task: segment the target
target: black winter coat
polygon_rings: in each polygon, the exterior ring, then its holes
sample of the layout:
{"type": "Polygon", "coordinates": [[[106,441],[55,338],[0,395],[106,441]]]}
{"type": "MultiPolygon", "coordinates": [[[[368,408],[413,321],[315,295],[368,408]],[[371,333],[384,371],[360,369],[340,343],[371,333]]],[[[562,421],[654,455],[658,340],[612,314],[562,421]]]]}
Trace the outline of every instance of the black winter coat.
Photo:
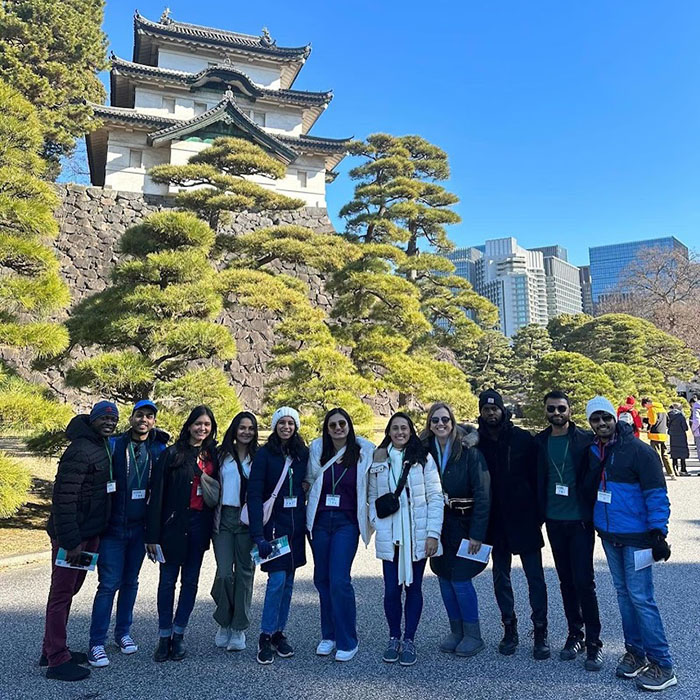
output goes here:
{"type": "MultiPolygon", "coordinates": [[[[463,540],[473,539],[481,542],[485,540],[489,520],[490,502],[490,477],[488,468],[481,453],[476,447],[479,439],[478,432],[473,428],[464,430],[458,427],[458,439],[461,445],[461,452],[456,458],[453,450],[441,478],[443,493],[449,498],[474,498],[474,505],[472,511],[464,515],[445,505],[441,537],[443,553],[440,557],[430,557],[431,570],[438,576],[457,581],[470,579],[479,574],[487,565],[457,556],[457,552],[463,540]]],[[[435,438],[431,436],[426,445],[436,463],[439,464],[435,438]]]]}
{"type": "MultiPolygon", "coordinates": [[[[594,438],[594,434],[577,427],[574,423],[570,422],[568,431],[569,443],[569,453],[575,465],[576,473],[576,489],[578,504],[583,520],[591,523],[593,519],[593,508],[590,499],[586,498],[584,480],[588,468],[589,450],[594,438]]],[[[537,488],[538,508],[540,523],[544,523],[546,519],[548,471],[548,440],[552,431],[551,426],[534,436],[538,448],[537,466],[537,488]]]]}
{"type": "Polygon", "coordinates": [[[682,412],[673,408],[668,413],[668,432],[670,439],[670,457],[673,459],[689,459],[689,450],[687,438],[688,426],[687,420],[682,412]]]}
{"type": "Polygon", "coordinates": [[[516,555],[544,547],[537,501],[537,447],[533,436],[529,432],[514,425],[508,418],[503,423],[497,440],[492,440],[480,419],[479,424],[479,448],[488,466],[491,480],[491,511],[486,543],[516,555]]]}
{"type": "MultiPolygon", "coordinates": [[[[189,531],[190,502],[194,477],[198,472],[197,464],[198,448],[187,446],[184,460],[176,466],[177,443],[165,449],[152,471],[146,521],[145,541],[150,544],[161,544],[166,563],[180,564],[184,563],[188,546],[200,546],[203,552],[209,548],[214,518],[214,510],[204,505],[202,512],[203,524],[202,532],[197,543],[189,543],[189,531]]],[[[214,466],[213,477],[219,479],[219,468],[216,445],[211,443],[209,450],[214,466]]]]}
{"type": "Polygon", "coordinates": [[[108,442],[92,428],[87,415],[78,415],[72,419],[66,429],[66,436],[71,442],[60,459],[53,491],[51,510],[46,532],[53,538],[58,540],[59,546],[71,550],[87,539],[105,531],[110,516],[111,494],[107,494],[107,483],[110,479],[111,456],[108,447],[108,442]]]}
{"type": "Polygon", "coordinates": [[[307,470],[308,450],[305,449],[301,457],[293,459],[291,467],[291,479],[288,473],[277,496],[270,520],[263,526],[262,518],[264,501],[270,497],[283,471],[285,457],[280,453],[276,453],[269,446],[265,445],[258,449],[252,463],[247,492],[247,500],[250,523],[250,533],[252,540],[262,536],[269,541],[287,535],[292,552],[260,566],[264,572],[285,571],[289,572],[306,564],[305,544],[306,518],[305,492],[302,486],[307,470]],[[290,480],[291,482],[291,495],[297,498],[296,508],[284,508],[284,498],[290,496],[290,480]]]}

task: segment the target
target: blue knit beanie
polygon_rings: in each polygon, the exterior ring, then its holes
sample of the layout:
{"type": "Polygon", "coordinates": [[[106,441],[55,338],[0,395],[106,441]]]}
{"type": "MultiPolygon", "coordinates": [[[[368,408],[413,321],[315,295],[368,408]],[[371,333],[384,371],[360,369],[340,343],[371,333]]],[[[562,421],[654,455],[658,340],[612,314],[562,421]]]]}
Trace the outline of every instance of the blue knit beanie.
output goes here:
{"type": "Polygon", "coordinates": [[[99,418],[108,415],[114,416],[117,421],[119,417],[119,412],[116,404],[109,401],[104,400],[98,402],[93,406],[89,415],[89,422],[92,423],[99,418]]]}

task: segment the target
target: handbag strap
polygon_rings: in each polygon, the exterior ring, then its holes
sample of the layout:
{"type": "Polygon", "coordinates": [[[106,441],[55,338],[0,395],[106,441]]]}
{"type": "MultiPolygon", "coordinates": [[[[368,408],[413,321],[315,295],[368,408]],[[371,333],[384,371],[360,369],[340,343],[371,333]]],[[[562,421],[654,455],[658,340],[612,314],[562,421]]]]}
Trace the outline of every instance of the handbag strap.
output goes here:
{"type": "Polygon", "coordinates": [[[402,473],[397,484],[396,490],[394,491],[394,495],[397,499],[399,497],[406,484],[408,476],[409,471],[411,466],[410,462],[406,460],[403,465],[402,473]]]}
{"type": "Polygon", "coordinates": [[[286,477],[290,467],[292,463],[292,457],[286,457],[283,469],[279,479],[271,495],[271,498],[276,500],[283,483],[286,477]]]}
{"type": "Polygon", "coordinates": [[[321,473],[323,473],[337,461],[341,457],[345,454],[346,446],[344,446],[321,467],[321,473]]]}

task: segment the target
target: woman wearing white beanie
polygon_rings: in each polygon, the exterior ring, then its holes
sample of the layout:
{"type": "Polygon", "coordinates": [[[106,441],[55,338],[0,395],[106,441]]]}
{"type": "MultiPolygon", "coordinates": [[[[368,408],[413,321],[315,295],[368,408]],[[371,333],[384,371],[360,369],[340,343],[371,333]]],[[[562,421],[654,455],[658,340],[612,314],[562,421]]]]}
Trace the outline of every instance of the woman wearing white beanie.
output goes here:
{"type": "Polygon", "coordinates": [[[305,495],[302,484],[306,475],[308,450],[299,434],[300,420],[297,410],[284,406],[274,412],[271,423],[272,432],[266,444],[258,449],[253,460],[248,484],[247,501],[251,537],[257,545],[260,556],[264,559],[272,553],[271,541],[287,535],[291,552],[261,565],[262,570],[269,573],[262,615],[257,659],[260,664],[272,664],[275,655],[285,658],[292,656],[294,651],[284,634],[290,607],[296,568],[305,565],[305,495]],[[264,523],[263,506],[274,495],[274,504],[268,521],[264,523]]]}

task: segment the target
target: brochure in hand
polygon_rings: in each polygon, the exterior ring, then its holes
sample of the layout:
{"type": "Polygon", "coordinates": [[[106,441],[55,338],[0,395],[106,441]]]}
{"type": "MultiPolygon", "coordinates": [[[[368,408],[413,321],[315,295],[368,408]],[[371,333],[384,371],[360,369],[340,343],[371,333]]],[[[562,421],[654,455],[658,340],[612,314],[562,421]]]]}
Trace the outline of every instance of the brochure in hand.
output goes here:
{"type": "Polygon", "coordinates": [[[492,549],[492,546],[486,544],[482,544],[479,550],[476,554],[470,554],[468,550],[469,544],[469,540],[463,539],[458,550],[457,555],[459,557],[473,560],[484,563],[488,563],[492,549]]]}
{"type": "Polygon", "coordinates": [[[271,541],[270,544],[272,547],[272,553],[265,559],[260,558],[257,545],[254,546],[251,551],[251,555],[253,560],[256,565],[270,561],[290,553],[291,551],[287,536],[284,536],[271,541]]]}
{"type": "Polygon", "coordinates": [[[59,548],[55,562],[55,565],[61,567],[90,571],[94,571],[95,569],[98,557],[98,553],[84,551],[80,553],[79,564],[71,564],[66,559],[66,550],[63,548],[59,548]]]}

